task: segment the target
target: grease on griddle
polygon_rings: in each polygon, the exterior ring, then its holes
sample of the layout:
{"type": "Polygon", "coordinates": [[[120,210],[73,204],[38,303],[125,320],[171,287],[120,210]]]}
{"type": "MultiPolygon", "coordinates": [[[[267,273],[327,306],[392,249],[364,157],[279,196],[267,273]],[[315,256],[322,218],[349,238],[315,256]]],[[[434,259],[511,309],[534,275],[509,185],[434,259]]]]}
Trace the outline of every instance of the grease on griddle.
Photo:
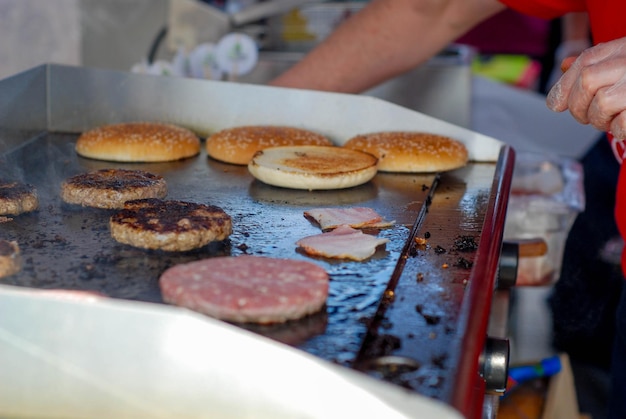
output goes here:
{"type": "Polygon", "coordinates": [[[372,318],[366,316],[362,316],[358,318],[358,322],[363,325],[369,328],[372,322],[372,318]]]}
{"type": "Polygon", "coordinates": [[[54,240],[55,243],[63,245],[69,244],[69,240],[66,238],[60,235],[55,235],[54,240]]]}
{"type": "Polygon", "coordinates": [[[67,245],[70,243],[68,239],[58,234],[53,237],[55,238],[50,239],[43,237],[36,238],[28,241],[27,242],[32,248],[36,249],[40,249],[44,248],[48,244],[57,244],[62,246],[67,245]]]}
{"type": "Polygon", "coordinates": [[[365,372],[374,377],[400,386],[412,390],[416,390],[424,394],[430,393],[432,397],[437,398],[438,394],[426,390],[428,389],[435,390],[441,388],[445,380],[441,370],[445,369],[444,365],[447,358],[445,355],[435,355],[432,359],[433,365],[422,365],[415,360],[406,357],[396,356],[384,356],[367,361],[365,372]]]}
{"type": "Polygon", "coordinates": [[[427,385],[428,385],[428,387],[436,389],[441,387],[444,381],[444,377],[440,376],[429,376],[425,378],[423,378],[423,383],[427,385]]]}
{"type": "Polygon", "coordinates": [[[421,366],[417,361],[403,357],[391,356],[384,356],[379,358],[370,360],[367,365],[367,372],[371,375],[398,385],[408,389],[413,389],[413,383],[417,378],[416,374],[421,366]]]}
{"type": "Polygon", "coordinates": [[[87,281],[95,279],[102,279],[106,278],[106,274],[93,263],[85,263],[77,267],[73,267],[67,270],[70,272],[77,272],[79,280],[87,281]]]}
{"type": "Polygon", "coordinates": [[[293,346],[297,346],[310,339],[316,336],[325,333],[328,322],[328,315],[327,308],[325,307],[315,313],[296,320],[292,320],[284,323],[268,324],[236,324],[240,327],[289,345],[293,346]]]}
{"type": "Polygon", "coordinates": [[[432,360],[431,358],[432,364],[441,369],[445,369],[445,362],[446,362],[448,358],[448,354],[446,353],[445,353],[437,355],[433,355],[432,360]]]}
{"type": "Polygon", "coordinates": [[[384,356],[391,354],[395,350],[399,349],[401,346],[401,342],[400,338],[394,335],[390,334],[376,334],[373,338],[369,345],[367,347],[364,355],[366,359],[378,358],[384,356]]]}
{"type": "Polygon", "coordinates": [[[385,330],[389,330],[393,328],[393,323],[386,318],[384,318],[380,323],[380,328],[385,330]]]}
{"type": "Polygon", "coordinates": [[[96,263],[101,263],[107,265],[111,265],[116,263],[123,259],[123,256],[118,254],[111,254],[103,252],[97,252],[93,257],[93,262],[96,263]]]}
{"type": "Polygon", "coordinates": [[[433,311],[429,310],[421,304],[417,304],[415,308],[418,313],[425,319],[427,324],[430,325],[436,325],[440,323],[442,317],[440,313],[436,313],[433,311]]]}
{"type": "Polygon", "coordinates": [[[457,261],[454,266],[464,269],[469,269],[473,266],[473,262],[466,259],[462,257],[461,257],[457,259],[457,261]]]}

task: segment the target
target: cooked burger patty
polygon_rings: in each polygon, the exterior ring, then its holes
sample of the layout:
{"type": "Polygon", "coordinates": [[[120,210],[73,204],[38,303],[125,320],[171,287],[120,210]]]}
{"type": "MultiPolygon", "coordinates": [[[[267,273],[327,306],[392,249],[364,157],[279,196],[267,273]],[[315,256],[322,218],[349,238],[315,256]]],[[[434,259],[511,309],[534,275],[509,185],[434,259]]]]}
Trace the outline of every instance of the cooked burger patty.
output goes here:
{"type": "Polygon", "coordinates": [[[124,202],[135,199],[152,198],[164,198],[167,194],[167,183],[161,176],[138,170],[104,169],[74,176],[63,182],[61,189],[61,197],[67,203],[99,208],[111,208],[120,209],[124,207],[124,202]]]}
{"type": "Polygon", "coordinates": [[[323,268],[311,262],[246,255],[235,257],[215,257],[178,265],[168,269],[161,276],[159,281],[163,299],[170,304],[181,306],[224,320],[236,322],[265,323],[277,323],[300,318],[318,311],[323,307],[328,296],[329,286],[329,276],[323,268]]]}
{"type": "Polygon", "coordinates": [[[7,181],[0,179],[0,215],[18,215],[22,213],[29,212],[36,210],[39,204],[38,197],[36,190],[33,185],[11,181],[7,181]]]}
{"type": "Polygon", "coordinates": [[[231,217],[220,208],[216,206],[180,201],[152,199],[139,199],[125,202],[124,209],[110,217],[110,227],[112,237],[119,242],[137,247],[149,249],[159,249],[167,251],[185,251],[201,247],[213,241],[220,241],[226,239],[232,232],[232,224],[231,217]]]}
{"type": "Polygon", "coordinates": [[[3,277],[15,274],[21,269],[21,263],[20,250],[17,242],[0,239],[0,278],[3,277]]]}

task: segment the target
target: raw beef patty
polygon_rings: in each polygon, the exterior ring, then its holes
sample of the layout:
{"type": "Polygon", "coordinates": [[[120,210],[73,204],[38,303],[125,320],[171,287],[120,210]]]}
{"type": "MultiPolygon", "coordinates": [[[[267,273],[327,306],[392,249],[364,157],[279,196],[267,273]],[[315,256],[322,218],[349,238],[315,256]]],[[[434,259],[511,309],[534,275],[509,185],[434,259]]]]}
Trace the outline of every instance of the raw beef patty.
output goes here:
{"type": "Polygon", "coordinates": [[[320,310],[324,305],[328,296],[329,278],[325,270],[312,262],[244,255],[236,257],[216,257],[174,266],[163,273],[160,279],[160,286],[164,300],[171,304],[185,307],[226,321],[260,323],[277,323],[300,318],[320,310]]]}

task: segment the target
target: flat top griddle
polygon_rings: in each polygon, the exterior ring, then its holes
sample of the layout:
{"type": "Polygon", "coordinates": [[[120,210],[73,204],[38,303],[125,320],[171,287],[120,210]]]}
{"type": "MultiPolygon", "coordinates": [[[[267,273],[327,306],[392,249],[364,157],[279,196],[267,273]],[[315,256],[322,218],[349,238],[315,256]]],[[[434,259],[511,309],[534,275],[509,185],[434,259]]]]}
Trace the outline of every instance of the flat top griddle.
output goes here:
{"type": "MultiPolygon", "coordinates": [[[[434,196],[457,217],[459,191],[467,186],[462,181],[465,170],[492,170],[491,165],[476,165],[445,175],[401,174],[378,174],[373,181],[355,188],[330,191],[302,191],[273,187],[255,180],[243,166],[225,164],[207,157],[204,150],[199,156],[171,163],[118,163],[84,159],[74,152],[77,134],[43,133],[2,158],[1,177],[21,180],[36,186],[40,197],[40,210],[17,216],[2,225],[2,237],[19,243],[24,261],[23,269],[18,274],[0,279],[1,283],[34,288],[92,290],[114,298],[163,303],[158,284],[159,275],[171,266],[213,256],[234,256],[246,254],[307,260],[322,266],[331,276],[330,292],[326,307],[319,313],[287,324],[263,326],[244,324],[240,326],[299,348],[333,362],[348,366],[353,365],[363,343],[364,337],[400,260],[405,257],[419,262],[407,274],[415,279],[396,293],[405,302],[401,320],[385,321],[383,338],[368,344],[369,355],[382,356],[402,346],[418,348],[423,366],[414,382],[404,383],[429,395],[438,396],[442,383],[433,377],[446,377],[446,361],[449,357],[446,339],[435,338],[437,334],[452,336],[477,241],[464,252],[458,250],[459,240],[478,240],[482,219],[479,211],[461,221],[467,226],[462,233],[456,227],[444,232],[436,225],[418,226],[434,196]],[[96,209],[63,203],[59,195],[61,182],[71,175],[112,167],[145,170],[162,175],[168,183],[168,199],[184,200],[221,206],[233,219],[233,233],[229,239],[192,251],[178,253],[141,249],[118,243],[110,237],[108,222],[113,210],[96,209]],[[377,210],[385,219],[397,221],[394,226],[373,233],[390,240],[373,257],[361,262],[308,257],[300,252],[295,244],[299,238],[320,233],[320,229],[303,216],[304,210],[329,206],[336,207],[366,206],[377,210]],[[427,237],[428,246],[408,242],[419,230],[422,238],[427,237]],[[398,324],[401,329],[414,328],[405,336],[393,330],[398,324]],[[385,343],[392,336],[399,340],[385,343]]],[[[488,195],[472,196],[472,207],[485,206],[488,195]]]]}
{"type": "MultiPolygon", "coordinates": [[[[321,312],[287,324],[266,326],[238,325],[303,350],[328,361],[359,370],[453,405],[465,414],[471,408],[468,394],[474,393],[478,355],[482,349],[504,220],[505,203],[512,171],[510,150],[503,150],[491,140],[426,118],[431,132],[465,135],[472,159],[477,159],[461,169],[441,174],[377,174],[372,181],[354,188],[330,191],[301,191],[273,187],[255,180],[244,167],[225,164],[207,157],[204,151],[192,158],[170,163],[115,163],[79,158],[73,147],[81,129],[123,119],[168,121],[193,128],[201,134],[224,125],[257,124],[259,117],[272,124],[294,116],[268,115],[253,96],[244,102],[230,92],[231,86],[148,77],[135,77],[81,69],[51,67],[47,79],[36,71],[23,75],[21,82],[0,84],[8,93],[0,102],[0,177],[35,184],[40,196],[40,209],[0,225],[1,238],[18,241],[25,261],[21,272],[0,282],[24,288],[95,290],[115,299],[163,304],[158,285],[159,275],[170,266],[212,256],[248,254],[313,261],[327,270],[331,278],[329,299],[321,312]],[[107,168],[141,169],[162,175],[168,183],[168,198],[217,205],[233,217],[233,234],[226,240],[190,252],[174,253],[139,249],[115,242],[110,236],[107,220],[114,211],[79,207],[63,203],[59,195],[61,182],[71,175],[107,168]],[[303,237],[320,233],[320,229],[303,216],[305,210],[318,207],[371,207],[396,225],[374,233],[390,241],[364,262],[311,258],[299,252],[294,242],[303,237]],[[199,121],[208,109],[178,109],[176,92],[185,93],[185,103],[195,103],[197,90],[212,100],[222,92],[235,99],[225,109],[211,108],[217,114],[198,130],[199,121]],[[33,105],[49,118],[47,122],[17,110],[33,105]],[[50,80],[47,107],[41,107],[39,86],[50,80]],[[68,82],[82,88],[70,93],[62,88],[68,82]],[[162,92],[168,93],[166,102],[159,102],[162,92]]],[[[362,115],[359,98],[303,91],[286,113],[315,108],[310,118],[333,137],[349,138],[350,121],[359,121],[359,131],[374,131],[373,127],[406,129],[425,117],[403,109],[366,99],[362,115]],[[320,112],[321,107],[343,109],[342,120],[333,119],[340,113],[330,110],[326,120],[320,112]],[[369,108],[381,117],[379,125],[365,116],[369,108]]],[[[269,89],[268,96],[292,93],[269,89]]],[[[251,92],[263,93],[263,88],[250,87],[251,92]]],[[[232,86],[246,92],[248,88],[232,86]]]]}
{"type": "Polygon", "coordinates": [[[73,149],[77,135],[48,133],[39,137],[3,157],[1,177],[12,179],[17,177],[36,186],[40,196],[40,209],[33,213],[17,216],[2,225],[2,238],[18,241],[25,264],[19,274],[1,279],[2,283],[36,288],[94,290],[116,298],[163,303],[157,281],[164,270],[174,265],[214,256],[247,254],[308,260],[323,266],[331,276],[330,296],[324,312],[285,327],[252,327],[258,331],[306,348],[327,359],[344,363],[350,361],[365,329],[364,319],[371,315],[400,255],[418,213],[431,187],[434,176],[390,175],[384,177],[383,182],[407,182],[418,185],[416,192],[389,189],[375,181],[353,189],[315,192],[282,189],[263,184],[248,174],[246,167],[224,164],[207,157],[205,153],[187,160],[169,163],[123,164],[85,159],[78,156],[73,149]],[[62,179],[80,173],[110,167],[145,170],[162,175],[168,183],[168,199],[184,200],[221,206],[233,219],[233,233],[229,239],[192,251],[179,253],[140,249],[118,243],[110,237],[108,222],[115,210],[102,210],[63,203],[59,195],[62,179]],[[321,206],[342,205],[368,206],[378,210],[386,219],[398,221],[394,227],[381,230],[379,234],[391,241],[365,262],[309,258],[299,253],[295,241],[302,237],[321,233],[320,229],[305,218],[302,211],[321,206]]]}

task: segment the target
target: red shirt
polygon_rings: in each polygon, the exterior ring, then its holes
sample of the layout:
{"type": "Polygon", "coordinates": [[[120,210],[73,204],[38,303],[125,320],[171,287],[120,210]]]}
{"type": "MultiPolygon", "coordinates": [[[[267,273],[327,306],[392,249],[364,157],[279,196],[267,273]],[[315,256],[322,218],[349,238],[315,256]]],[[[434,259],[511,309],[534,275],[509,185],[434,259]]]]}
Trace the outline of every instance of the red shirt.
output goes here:
{"type": "Polygon", "coordinates": [[[604,42],[626,36],[626,28],[624,24],[624,13],[626,13],[626,3],[622,0],[503,0],[499,1],[518,11],[529,15],[549,19],[559,17],[570,12],[588,11],[592,35],[595,43],[604,42]]]}
{"type": "Polygon", "coordinates": [[[454,42],[472,46],[481,54],[519,54],[534,57],[543,57],[549,50],[550,20],[538,18],[517,12],[511,9],[506,9],[478,25],[454,42]]]}
{"type": "MultiPolygon", "coordinates": [[[[499,0],[504,4],[517,11],[534,16],[549,19],[558,17],[570,12],[588,11],[594,43],[600,43],[619,38],[626,37],[626,24],[624,24],[624,16],[626,16],[626,0],[499,0]]],[[[621,165],[617,189],[615,215],[618,228],[622,237],[626,239],[626,165],[621,165]]],[[[621,163],[626,156],[626,141],[616,141],[609,135],[610,140],[617,159],[621,163]]],[[[626,248],[622,255],[622,270],[626,276],[626,248]]]]}

